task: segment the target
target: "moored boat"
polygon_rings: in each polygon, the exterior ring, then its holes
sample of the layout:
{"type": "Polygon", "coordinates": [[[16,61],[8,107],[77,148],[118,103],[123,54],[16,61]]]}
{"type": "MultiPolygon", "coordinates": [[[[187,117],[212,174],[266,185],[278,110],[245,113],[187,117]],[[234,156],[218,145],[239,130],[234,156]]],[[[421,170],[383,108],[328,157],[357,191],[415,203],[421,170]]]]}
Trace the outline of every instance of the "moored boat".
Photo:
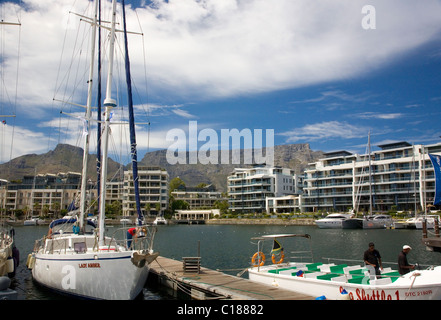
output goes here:
{"type": "Polygon", "coordinates": [[[25,226],[36,226],[38,224],[39,218],[40,217],[31,217],[31,218],[24,221],[23,224],[25,226]]]}
{"type": "Polygon", "coordinates": [[[160,216],[156,217],[154,221],[153,220],[153,225],[167,225],[167,221],[163,216],[160,216]]]}
{"type": "Polygon", "coordinates": [[[389,228],[392,226],[393,222],[391,216],[383,214],[376,214],[378,215],[374,215],[366,217],[367,218],[363,220],[363,229],[380,229],[389,228]]]}
{"type": "MultiPolygon", "coordinates": [[[[104,114],[103,131],[99,130],[99,139],[102,140],[103,152],[100,161],[100,188],[103,192],[99,195],[99,206],[98,225],[86,218],[87,159],[89,150],[89,134],[84,134],[85,146],[83,150],[83,170],[82,175],[80,207],[78,211],[62,219],[53,221],[49,226],[49,233],[41,239],[36,241],[33,252],[28,256],[27,266],[32,270],[33,279],[40,284],[52,290],[73,296],[91,299],[111,299],[120,300],[133,299],[141,293],[149,272],[149,264],[156,259],[158,253],[153,252],[153,241],[156,229],[142,224],[143,217],[140,211],[138,185],[137,166],[132,166],[135,189],[136,207],[138,215],[137,224],[130,233],[136,232],[136,237],[128,239],[127,228],[118,229],[110,236],[105,227],[105,213],[107,178],[108,149],[112,112],[117,102],[112,97],[113,55],[115,50],[116,0],[112,0],[112,20],[110,30],[108,55],[109,61],[106,97],[104,101],[105,110],[104,114]]],[[[94,50],[96,29],[98,25],[98,0],[95,4],[94,18],[81,17],[93,26],[90,67],[89,72],[87,108],[85,121],[86,127],[91,120],[91,106],[94,50]]],[[[127,86],[130,87],[128,52],[124,0],[122,4],[126,61],[127,86]]],[[[132,114],[129,118],[132,162],[137,162],[136,155],[136,141],[134,141],[134,119],[132,114]]],[[[129,102],[129,112],[133,112],[133,104],[129,102]]],[[[128,92],[129,100],[131,100],[131,92],[128,92]]],[[[84,131],[89,132],[88,126],[84,131]]]]}
{"type": "MultiPolygon", "coordinates": [[[[312,240],[308,234],[282,234],[280,235],[267,235],[251,239],[257,242],[257,251],[252,260],[252,265],[248,270],[250,280],[308,295],[314,297],[325,297],[330,300],[339,299],[368,300],[441,300],[441,266],[431,267],[429,269],[410,272],[401,276],[397,271],[387,267],[382,270],[381,276],[377,277],[374,270],[361,265],[354,265],[327,263],[310,261],[306,261],[299,256],[295,258],[285,258],[285,248],[279,243],[290,238],[312,240]],[[271,249],[272,264],[265,265],[264,242],[277,243],[283,248],[278,257],[271,249]]],[[[297,255],[299,251],[291,253],[297,255]]],[[[297,244],[297,248],[302,247],[297,244]]]]}
{"type": "Polygon", "coordinates": [[[416,229],[423,229],[423,222],[425,219],[426,223],[426,227],[427,229],[431,229],[435,228],[435,221],[438,221],[439,223],[439,216],[437,215],[425,215],[427,216],[422,216],[418,217],[415,221],[415,225],[416,229]]]}
{"type": "Polygon", "coordinates": [[[365,221],[361,218],[350,218],[342,221],[342,228],[345,229],[362,229],[363,227],[363,221],[365,221]]]}
{"type": "Polygon", "coordinates": [[[19,253],[17,249],[14,244],[14,231],[10,228],[4,227],[0,225],[0,276],[13,276],[15,273],[17,265],[18,267],[19,257],[19,253]]]}
{"type": "Polygon", "coordinates": [[[315,220],[316,225],[320,228],[324,229],[331,228],[342,228],[343,222],[344,221],[351,218],[353,214],[335,213],[327,215],[325,218],[315,220]]]}
{"type": "Polygon", "coordinates": [[[28,256],[27,266],[32,270],[33,278],[40,284],[52,290],[80,298],[105,299],[113,299],[122,300],[133,299],[141,292],[149,272],[148,264],[156,258],[158,254],[152,254],[148,241],[151,240],[143,227],[139,228],[141,236],[137,236],[137,241],[133,241],[131,247],[127,248],[127,240],[115,233],[124,234],[127,228],[122,228],[114,232],[115,236],[105,237],[104,243],[100,245],[97,241],[97,235],[94,223],[88,220],[85,232],[81,234],[75,233],[76,218],[54,220],[49,226],[52,231],[48,236],[36,241],[34,252],[28,256]]]}
{"type": "Polygon", "coordinates": [[[394,221],[393,223],[393,227],[396,229],[414,229],[416,228],[415,221],[416,223],[416,218],[409,218],[409,219],[394,221]]]}

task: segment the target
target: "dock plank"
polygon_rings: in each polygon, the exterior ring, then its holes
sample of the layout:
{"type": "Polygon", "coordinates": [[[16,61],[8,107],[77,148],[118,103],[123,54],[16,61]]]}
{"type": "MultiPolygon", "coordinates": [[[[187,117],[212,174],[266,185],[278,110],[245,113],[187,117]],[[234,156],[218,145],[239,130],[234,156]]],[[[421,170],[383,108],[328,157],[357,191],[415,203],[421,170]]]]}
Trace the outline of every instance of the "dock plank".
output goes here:
{"type": "Polygon", "coordinates": [[[183,266],[183,262],[159,256],[155,261],[150,264],[150,271],[160,277],[164,277],[173,282],[177,282],[185,285],[217,295],[223,296],[229,299],[242,300],[314,300],[314,297],[267,285],[251,281],[248,279],[226,274],[221,272],[202,267],[201,266],[200,273],[184,273],[183,266]]]}

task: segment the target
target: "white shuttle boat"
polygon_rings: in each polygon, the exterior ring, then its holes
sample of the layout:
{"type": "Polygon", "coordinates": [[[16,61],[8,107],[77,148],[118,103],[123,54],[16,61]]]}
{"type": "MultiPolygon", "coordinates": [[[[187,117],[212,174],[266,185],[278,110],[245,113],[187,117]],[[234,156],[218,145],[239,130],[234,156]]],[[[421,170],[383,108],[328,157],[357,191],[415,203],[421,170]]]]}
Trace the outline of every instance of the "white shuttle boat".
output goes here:
{"type": "MultiPolygon", "coordinates": [[[[272,254],[273,264],[265,265],[264,242],[284,241],[290,238],[302,238],[310,240],[310,235],[281,234],[279,235],[268,235],[251,239],[257,241],[258,251],[253,257],[252,266],[248,270],[249,280],[262,283],[278,288],[281,288],[308,295],[314,298],[323,297],[332,300],[350,299],[355,300],[437,300],[441,299],[441,266],[431,267],[425,270],[413,271],[402,276],[395,270],[384,268],[380,277],[376,277],[374,269],[370,270],[363,265],[353,265],[315,262],[295,261],[284,257],[284,247],[278,255],[272,254]]],[[[294,255],[301,252],[293,252],[294,255]]]]}

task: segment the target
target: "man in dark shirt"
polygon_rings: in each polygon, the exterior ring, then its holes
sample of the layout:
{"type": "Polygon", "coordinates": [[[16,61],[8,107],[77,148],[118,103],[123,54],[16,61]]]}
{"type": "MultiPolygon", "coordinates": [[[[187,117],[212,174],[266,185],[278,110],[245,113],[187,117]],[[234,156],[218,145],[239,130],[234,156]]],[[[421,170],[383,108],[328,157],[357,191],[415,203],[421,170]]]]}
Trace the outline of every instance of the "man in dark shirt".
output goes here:
{"type": "Polygon", "coordinates": [[[407,254],[410,252],[411,248],[410,246],[404,244],[403,249],[399,254],[398,259],[398,270],[401,276],[402,275],[403,275],[409,272],[410,272],[410,270],[415,268],[415,266],[414,265],[410,265],[407,260],[407,254]]]}
{"type": "Polygon", "coordinates": [[[378,250],[375,249],[374,243],[370,242],[372,243],[369,243],[369,249],[364,252],[364,260],[365,264],[374,267],[376,275],[381,275],[380,268],[383,269],[382,265],[381,256],[378,250]]]}

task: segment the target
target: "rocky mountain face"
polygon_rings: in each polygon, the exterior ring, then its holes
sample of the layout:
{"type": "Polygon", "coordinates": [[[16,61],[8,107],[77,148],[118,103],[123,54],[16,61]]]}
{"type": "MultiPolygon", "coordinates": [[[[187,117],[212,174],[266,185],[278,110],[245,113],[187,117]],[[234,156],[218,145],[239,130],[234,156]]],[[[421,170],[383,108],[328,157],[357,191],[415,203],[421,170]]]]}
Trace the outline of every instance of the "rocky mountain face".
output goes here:
{"type": "MultiPolygon", "coordinates": [[[[158,166],[164,168],[168,171],[170,178],[179,177],[189,186],[194,186],[200,183],[214,184],[220,192],[227,192],[227,176],[233,172],[234,168],[243,167],[248,167],[252,164],[244,164],[244,150],[240,150],[240,162],[230,151],[228,163],[222,164],[220,152],[218,156],[217,164],[202,164],[198,162],[197,164],[190,164],[189,158],[196,155],[186,154],[186,160],[184,164],[169,164],[167,160],[167,150],[161,150],[153,152],[147,153],[138,165],[147,166],[158,166]]],[[[314,161],[323,156],[323,151],[311,151],[309,144],[293,144],[291,145],[282,145],[274,146],[274,165],[294,169],[296,173],[302,173],[309,163],[314,161]]]]}
{"type": "MultiPolygon", "coordinates": [[[[227,163],[222,164],[221,155],[219,151],[217,164],[203,164],[198,161],[196,164],[190,164],[190,157],[198,157],[194,154],[186,153],[186,159],[183,164],[170,164],[167,158],[167,150],[160,150],[147,153],[137,166],[158,166],[167,170],[171,179],[178,176],[189,186],[194,186],[200,183],[214,184],[219,191],[227,192],[227,177],[236,167],[250,167],[249,163],[244,164],[244,154],[248,151],[240,150],[240,160],[230,152],[227,163]]],[[[0,165],[0,179],[19,180],[25,175],[31,175],[35,173],[54,173],[71,171],[80,173],[82,169],[82,148],[72,146],[60,143],[55,149],[44,154],[31,154],[18,157],[6,163],[0,165]]],[[[274,147],[274,165],[294,169],[296,173],[302,173],[306,166],[322,156],[324,152],[311,150],[309,144],[294,144],[290,145],[279,145],[274,147]]],[[[89,158],[88,171],[88,177],[92,180],[96,180],[96,155],[91,154],[89,158]]],[[[125,169],[125,167],[110,159],[108,172],[111,177],[121,168],[125,169]]]]}
{"type": "MultiPolygon", "coordinates": [[[[31,154],[25,155],[15,158],[8,162],[0,165],[0,178],[10,180],[21,180],[26,175],[31,175],[43,173],[74,172],[78,172],[81,173],[82,169],[83,153],[83,149],[78,147],[73,146],[66,144],[58,144],[56,148],[44,154],[31,154]]],[[[96,180],[96,155],[90,154],[88,161],[88,175],[92,180],[96,180]]],[[[120,164],[110,159],[108,169],[109,173],[113,174],[119,170],[120,164]]]]}

